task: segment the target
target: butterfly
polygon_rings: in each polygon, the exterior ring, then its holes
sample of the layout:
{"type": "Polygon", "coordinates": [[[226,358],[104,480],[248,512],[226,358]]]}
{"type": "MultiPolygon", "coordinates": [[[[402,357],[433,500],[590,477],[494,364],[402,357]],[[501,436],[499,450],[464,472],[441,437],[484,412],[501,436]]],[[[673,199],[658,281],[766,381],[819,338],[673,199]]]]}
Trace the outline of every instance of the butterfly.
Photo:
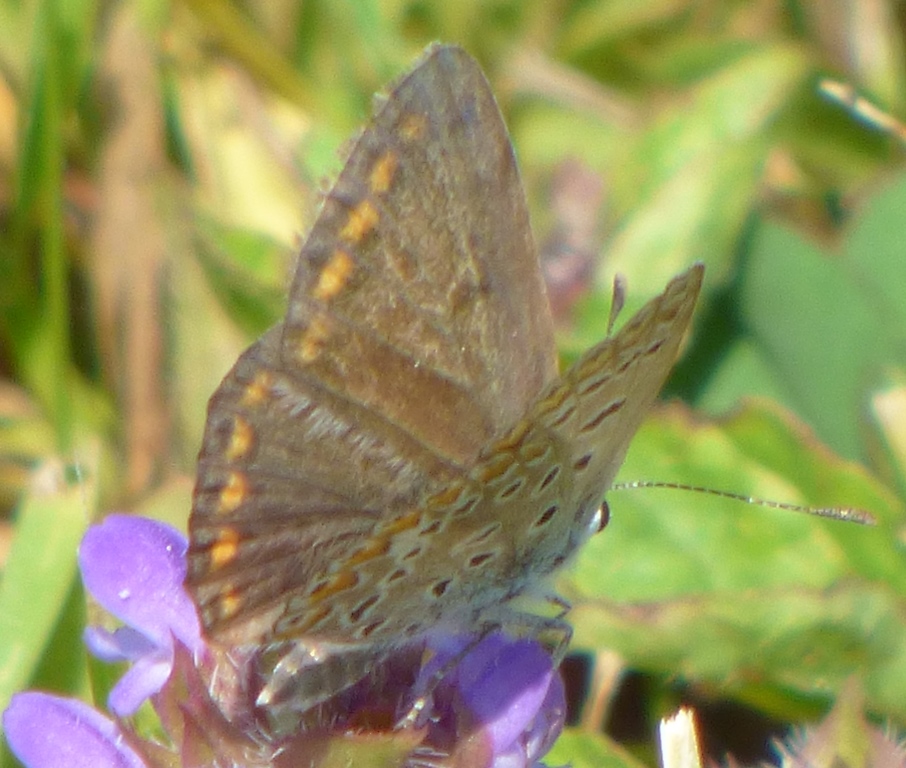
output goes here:
{"type": "Polygon", "coordinates": [[[518,598],[531,594],[603,524],[602,504],[634,433],[653,403],[678,353],[702,283],[703,267],[697,264],[676,278],[616,333],[589,350],[561,377],[558,368],[552,323],[514,152],[491,89],[477,63],[459,47],[433,45],[391,91],[354,145],[300,252],[285,318],[244,352],[210,400],[190,519],[189,569],[186,582],[210,640],[223,646],[276,648],[279,659],[257,700],[264,707],[291,700],[300,710],[326,700],[365,675],[371,663],[436,631],[484,633],[500,625],[540,634],[554,622],[515,607],[518,598]]]}

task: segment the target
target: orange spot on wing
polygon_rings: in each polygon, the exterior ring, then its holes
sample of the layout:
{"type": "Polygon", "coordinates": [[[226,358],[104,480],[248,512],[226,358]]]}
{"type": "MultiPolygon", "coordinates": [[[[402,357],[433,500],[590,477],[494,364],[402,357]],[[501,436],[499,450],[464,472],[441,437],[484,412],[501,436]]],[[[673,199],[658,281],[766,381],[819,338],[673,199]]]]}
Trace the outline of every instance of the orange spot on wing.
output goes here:
{"type": "Polygon", "coordinates": [[[396,171],[398,160],[397,155],[391,151],[387,151],[379,158],[373,167],[370,176],[369,182],[371,191],[377,194],[385,193],[389,188],[396,171]]]}
{"type": "Polygon", "coordinates": [[[234,471],[229,473],[227,482],[220,491],[218,512],[222,514],[233,512],[239,507],[246,497],[248,489],[247,481],[244,475],[239,472],[234,471]]]}
{"type": "Polygon", "coordinates": [[[386,527],[382,528],[382,533],[386,535],[391,535],[416,528],[420,523],[422,515],[419,510],[415,510],[388,522],[386,527]]]}
{"type": "Polygon", "coordinates": [[[238,592],[233,589],[228,589],[221,593],[217,601],[217,618],[221,620],[226,620],[231,618],[237,614],[241,609],[243,602],[238,592]]]}
{"type": "Polygon", "coordinates": [[[363,547],[353,553],[346,562],[348,565],[353,566],[361,564],[387,553],[390,547],[390,536],[381,536],[367,542],[363,547]]]}
{"type": "Polygon", "coordinates": [[[313,319],[305,330],[301,338],[299,345],[298,352],[300,359],[304,362],[312,362],[319,356],[330,333],[330,323],[326,316],[322,315],[318,315],[313,319]]]}
{"type": "Polygon", "coordinates": [[[478,474],[479,480],[483,483],[489,483],[499,479],[507,472],[514,463],[511,455],[507,453],[493,455],[486,463],[479,468],[478,474]]]}
{"type": "Polygon", "coordinates": [[[428,505],[434,507],[449,507],[453,505],[458,501],[462,494],[462,486],[458,484],[454,484],[432,496],[428,501],[428,505]]]}
{"type": "Polygon", "coordinates": [[[346,570],[338,573],[331,578],[325,583],[317,588],[310,596],[311,602],[320,602],[333,595],[351,588],[357,585],[359,581],[359,576],[353,571],[346,570]]]}
{"type": "Polygon", "coordinates": [[[228,564],[234,560],[238,551],[240,538],[238,531],[232,527],[226,527],[221,529],[216,540],[212,545],[210,549],[210,564],[212,568],[217,569],[222,567],[228,564]]]}
{"type": "Polygon", "coordinates": [[[523,444],[519,451],[519,456],[522,461],[527,464],[531,464],[545,457],[551,449],[550,444],[539,440],[534,442],[530,442],[523,444]]]}
{"type": "Polygon", "coordinates": [[[517,449],[523,441],[530,429],[530,425],[529,420],[525,419],[521,421],[497,442],[497,449],[505,451],[511,451],[517,449]]]}
{"type": "Polygon", "coordinates": [[[358,243],[373,229],[379,220],[379,212],[369,200],[363,200],[350,211],[347,221],[339,233],[340,238],[347,242],[358,243]]]}
{"type": "Polygon", "coordinates": [[[254,406],[259,405],[270,397],[270,393],[273,382],[273,376],[269,371],[261,370],[256,373],[253,379],[245,388],[242,398],[242,404],[246,406],[254,406]]]}
{"type": "Polygon", "coordinates": [[[226,458],[230,461],[234,461],[241,458],[247,454],[254,443],[255,435],[253,427],[243,418],[236,416],[233,420],[233,428],[225,454],[226,458]]]}
{"type": "Polygon", "coordinates": [[[541,417],[551,414],[562,406],[566,401],[570,395],[570,391],[567,386],[561,383],[543,399],[538,402],[533,409],[535,415],[541,417]]]}
{"type": "Polygon", "coordinates": [[[313,295],[316,299],[325,300],[331,299],[341,292],[346,284],[354,266],[352,259],[344,250],[336,249],[330,259],[320,272],[317,283],[313,291],[313,295]]]}

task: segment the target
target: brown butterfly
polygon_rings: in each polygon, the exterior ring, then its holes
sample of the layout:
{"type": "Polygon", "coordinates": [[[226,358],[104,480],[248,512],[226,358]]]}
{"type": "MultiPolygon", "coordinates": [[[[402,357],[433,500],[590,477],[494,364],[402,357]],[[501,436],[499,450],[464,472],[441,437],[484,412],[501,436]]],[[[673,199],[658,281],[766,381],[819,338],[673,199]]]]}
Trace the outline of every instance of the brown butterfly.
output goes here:
{"type": "Polygon", "coordinates": [[[257,701],[262,705],[290,699],[301,709],[326,700],[364,675],[369,664],[437,630],[482,633],[500,625],[540,632],[551,623],[513,607],[513,599],[532,592],[602,524],[602,503],[634,434],[671,369],[700,289],[704,267],[698,264],[674,280],[616,334],[590,350],[563,376],[559,376],[551,320],[513,149],[488,83],[474,59],[457,47],[435,46],[395,86],[355,144],[300,253],[285,319],[245,351],[210,401],[190,523],[188,588],[196,601],[208,638],[223,645],[289,647],[257,701]]]}

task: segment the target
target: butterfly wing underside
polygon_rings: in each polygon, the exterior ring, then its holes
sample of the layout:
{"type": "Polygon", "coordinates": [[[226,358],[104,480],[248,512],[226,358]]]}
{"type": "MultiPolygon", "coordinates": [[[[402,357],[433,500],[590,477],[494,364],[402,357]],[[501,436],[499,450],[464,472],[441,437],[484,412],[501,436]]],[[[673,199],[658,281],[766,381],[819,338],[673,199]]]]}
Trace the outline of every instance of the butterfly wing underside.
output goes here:
{"type": "Polygon", "coordinates": [[[704,266],[697,264],[670,282],[663,293],[651,300],[614,335],[587,351],[536,406],[545,413],[539,420],[553,425],[560,445],[568,446],[567,459],[573,480],[571,493],[574,509],[597,508],[603,501],[624,458],[630,442],[658,395],[677,357],[681,343],[690,323],[703,278],[704,266]]]}
{"type": "MultiPolygon", "coordinates": [[[[632,438],[651,407],[672,366],[691,319],[704,271],[700,264],[671,281],[663,293],[650,301],[616,334],[590,349],[561,377],[550,384],[521,420],[484,448],[466,483],[458,479],[436,497],[447,505],[436,514],[442,519],[453,519],[459,527],[455,539],[433,549],[422,569],[444,586],[445,611],[451,611],[452,585],[462,584],[471,610],[480,612],[476,624],[513,623],[509,599],[535,589],[540,581],[563,563],[601,523],[599,511],[632,438]],[[482,590],[468,590],[471,583],[482,583],[482,590]]],[[[421,611],[430,614],[429,599],[421,611]]]]}
{"type": "Polygon", "coordinates": [[[416,502],[432,484],[440,485],[459,475],[490,437],[522,414],[557,373],[551,321],[530,230],[524,197],[508,136],[487,81],[474,61],[458,48],[434,47],[393,90],[355,144],[302,249],[292,286],[286,319],[246,351],[211,398],[191,514],[188,587],[197,604],[208,636],[232,644],[268,642],[278,619],[293,611],[292,601],[370,530],[378,518],[416,502]]]}

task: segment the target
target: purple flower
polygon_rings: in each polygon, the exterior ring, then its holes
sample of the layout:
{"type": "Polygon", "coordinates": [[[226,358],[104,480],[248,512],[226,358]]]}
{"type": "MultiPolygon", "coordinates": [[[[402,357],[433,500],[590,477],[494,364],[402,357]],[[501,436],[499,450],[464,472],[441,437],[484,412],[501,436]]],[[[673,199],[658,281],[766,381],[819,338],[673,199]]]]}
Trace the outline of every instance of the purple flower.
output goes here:
{"type": "Polygon", "coordinates": [[[489,742],[494,759],[493,766],[497,768],[534,765],[551,747],[564,724],[566,709],[565,695],[562,680],[552,664],[550,654],[536,641],[525,639],[515,641],[500,633],[484,638],[475,650],[463,659],[457,670],[457,687],[473,719],[481,725],[481,733],[489,742]]]}
{"type": "Polygon", "coordinates": [[[90,528],[83,539],[79,552],[79,562],[85,586],[102,607],[127,625],[111,633],[101,627],[88,627],[83,637],[90,651],[99,658],[109,662],[127,661],[133,664],[111,692],[108,704],[115,715],[124,716],[132,715],[145,699],[159,691],[167,679],[173,664],[174,638],[196,655],[202,652],[203,647],[197,613],[182,584],[185,577],[187,543],[184,536],[170,526],[150,519],[112,514],[99,525],[90,528]]]}
{"type": "MultiPolygon", "coordinates": [[[[500,632],[484,637],[460,659],[440,684],[434,698],[433,722],[426,741],[442,747],[445,742],[453,744],[452,751],[459,759],[457,764],[484,765],[490,768],[525,768],[535,765],[550,748],[563,727],[566,711],[565,695],[562,680],[553,665],[550,654],[536,641],[529,639],[514,639],[500,632]]],[[[453,644],[446,643],[421,673],[422,679],[456,658],[475,639],[455,638],[453,644]]]]}
{"type": "Polygon", "coordinates": [[[403,648],[387,658],[377,658],[367,677],[334,698],[277,725],[272,713],[253,704],[268,678],[268,648],[207,648],[202,639],[195,607],[184,588],[186,539],[171,527],[146,519],[115,515],[89,530],[80,546],[79,559],[85,586],[103,607],[126,624],[113,633],[96,627],[85,631],[85,641],[94,654],[107,661],[129,661],[131,666],[109,695],[113,720],[80,702],[37,692],[16,694],[4,716],[4,727],[13,750],[29,768],[49,768],[56,765],[138,767],[239,765],[278,768],[301,763],[318,765],[330,742],[342,739],[349,755],[371,755],[375,738],[400,747],[400,759],[418,760],[494,768],[526,768],[537,765],[563,726],[565,707],[562,682],[546,650],[536,642],[495,633],[480,639],[470,636],[436,636],[428,641],[433,660],[424,666],[422,645],[403,648]],[[119,718],[129,716],[149,697],[171,744],[164,746],[142,740],[119,718]],[[394,725],[419,690],[428,692],[423,726],[400,739],[394,725]],[[437,685],[429,685],[440,669],[446,673],[437,685]]]}
{"type": "Polygon", "coordinates": [[[3,728],[11,748],[20,761],[30,768],[48,768],[65,765],[71,768],[147,768],[146,764],[128,744],[124,732],[111,720],[82,702],[39,692],[25,692],[14,695],[3,717],[3,728]]]}
{"type": "MultiPolygon", "coordinates": [[[[109,706],[119,716],[131,715],[145,699],[159,692],[172,673],[175,650],[174,638],[200,659],[204,648],[194,606],[182,586],[185,573],[186,540],[177,530],[154,520],[113,514],[102,523],[89,529],[80,546],[79,561],[84,583],[91,594],[107,610],[127,624],[112,633],[97,627],[86,628],[84,639],[92,652],[105,661],[129,661],[132,665],[110,694],[109,706]]],[[[15,695],[3,716],[4,731],[15,754],[30,768],[57,766],[111,766],[129,768],[148,765],[134,748],[142,745],[131,732],[83,702],[39,692],[26,692],[15,695]]]]}

